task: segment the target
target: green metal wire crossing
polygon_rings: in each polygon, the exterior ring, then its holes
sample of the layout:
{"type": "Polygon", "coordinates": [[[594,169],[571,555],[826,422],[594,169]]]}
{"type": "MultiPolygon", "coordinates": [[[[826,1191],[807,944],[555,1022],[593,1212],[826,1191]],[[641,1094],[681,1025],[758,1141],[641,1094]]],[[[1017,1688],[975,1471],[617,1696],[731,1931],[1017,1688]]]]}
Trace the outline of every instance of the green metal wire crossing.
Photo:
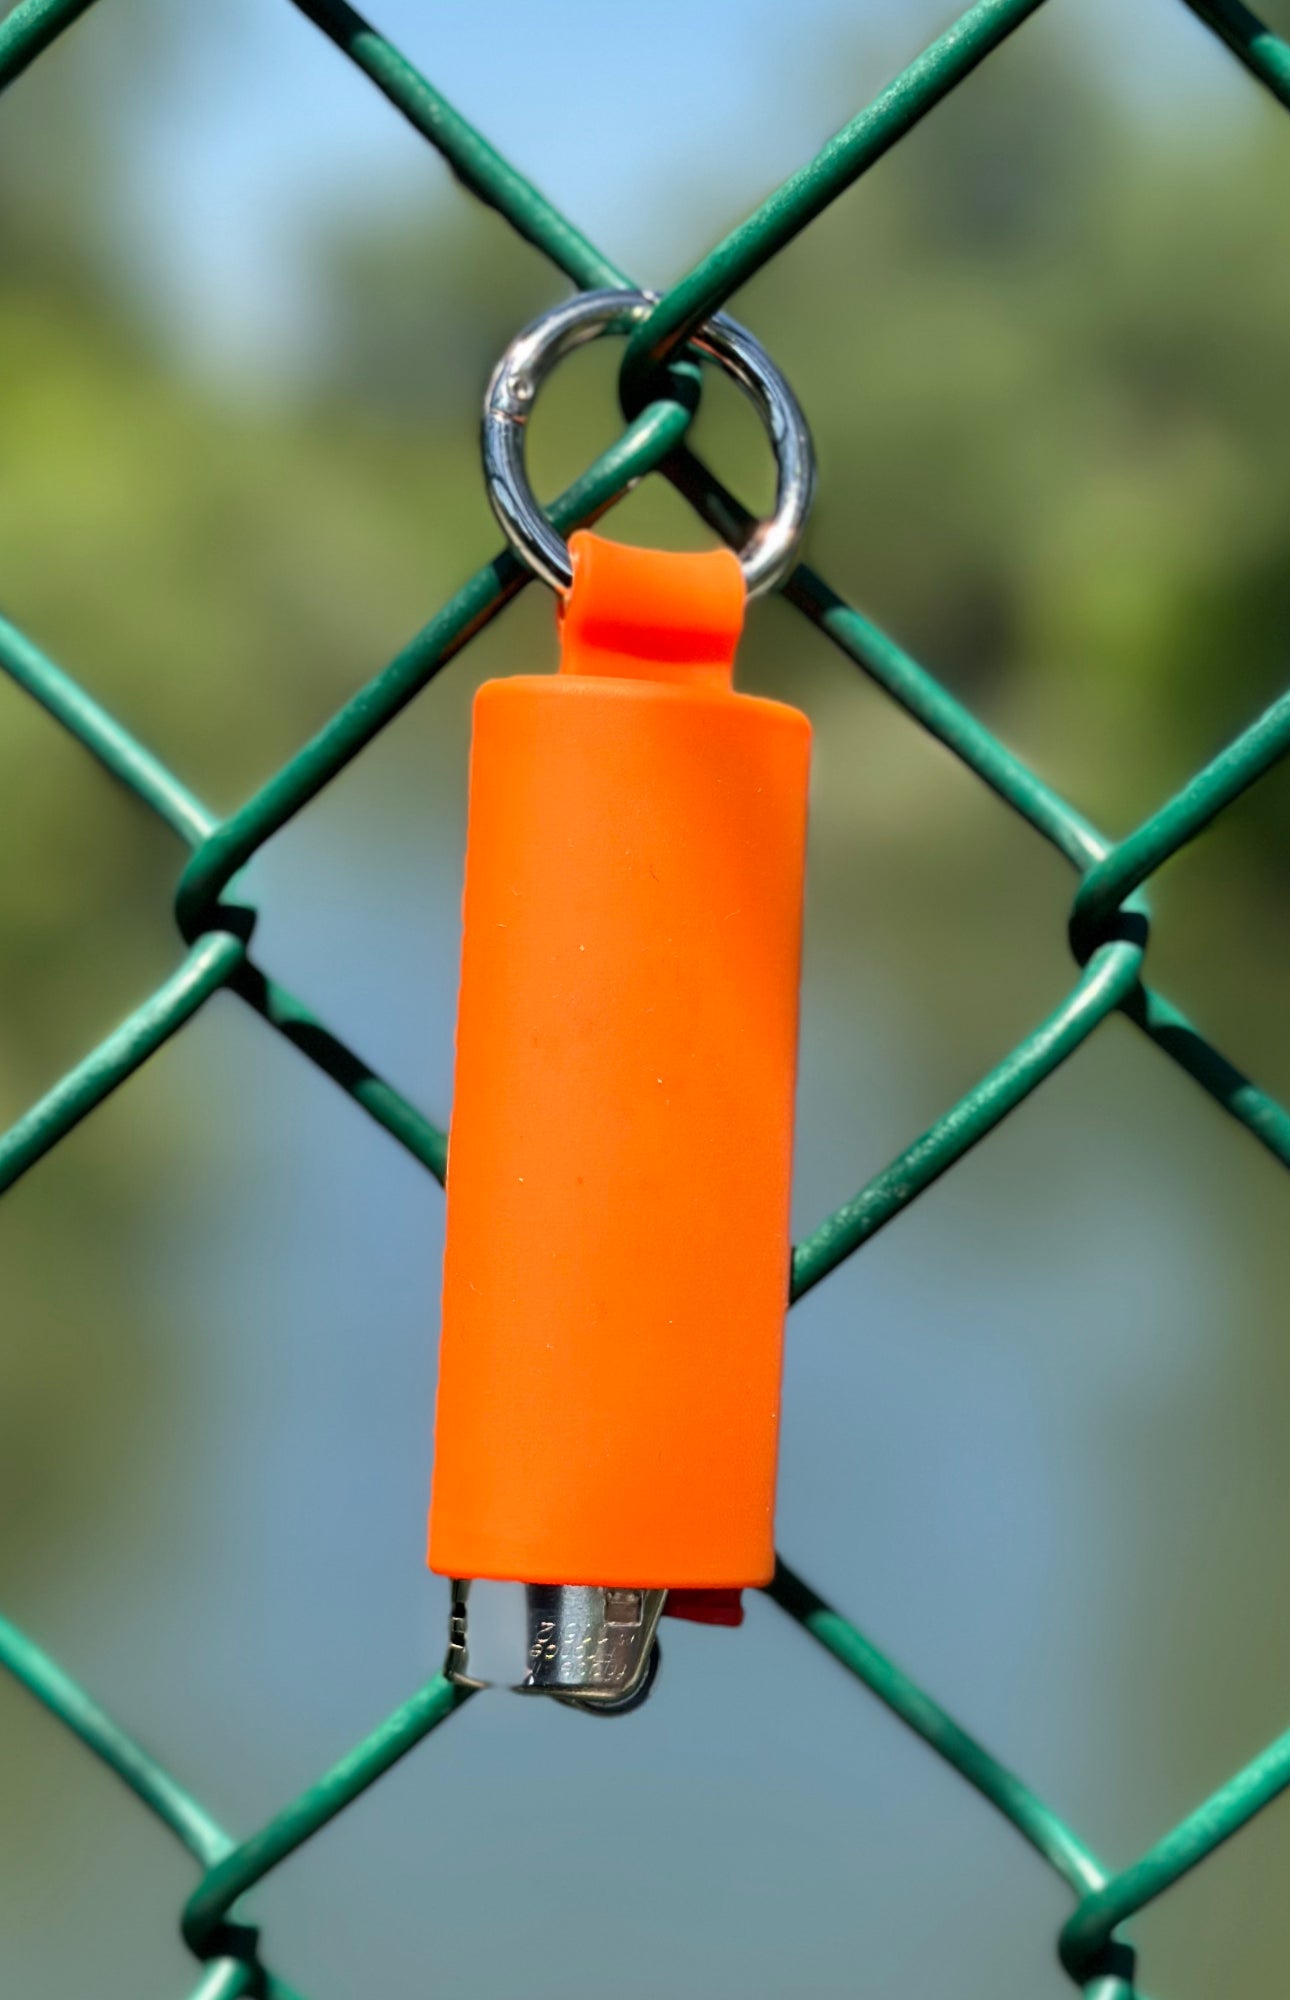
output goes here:
{"type": "MultiPolygon", "coordinates": [[[[1290,1167],[1290,1113],[1241,1072],[1142,975],[1150,928],[1143,890],[1152,875],[1290,750],[1289,693],[1124,838],[1112,842],[1016,757],[928,672],[804,564],[781,585],[782,596],[1070,863],[1078,877],[1069,931],[1079,976],[1050,1014],[959,1102],[817,1228],[793,1255],[794,1300],[823,1280],[1018,1107],[1118,1009],[1283,1165],[1290,1167]]],[[[443,1182],[447,1135],[259,965],[250,952],[256,913],[237,900],[237,872],[304,807],[527,585],[527,572],[503,549],[230,818],[220,819],[27,636],[0,618],[0,667],[191,849],[177,886],[176,917],[186,950],[168,978],[102,1043],[0,1137],[0,1193],[15,1184],[224,987],[235,992],[443,1182]]],[[[627,429],[550,510],[562,532],[597,518],[640,476],[661,471],[719,534],[738,546],[751,518],[685,443],[694,401],[684,346],[691,332],[907,133],[1041,6],[1043,0],[980,0],[673,287],[625,346],[620,382],[627,429]]],[[[1075,1905],[1056,1942],[1062,1964],[1087,2000],[1144,2000],[1122,1925],[1191,1871],[1290,1784],[1290,1733],[1275,1741],[1140,1857],[1114,1868],[782,1560],[767,1594],[1016,1828],[1071,1889],[1075,1905]]],[[[334,1767],[245,1840],[234,1839],[31,1638],[0,1619],[0,1661],[116,1774],[191,1853],[201,1873],[182,1915],[183,1935],[203,1970],[189,2000],[302,2000],[262,1954],[259,1933],[238,1914],[241,1898],[470,1698],[436,1675],[334,1767]]],[[[342,0],[292,0],[447,161],[460,182],[582,289],[634,283],[504,159],[386,38],[342,0]]],[[[1290,109],[1290,47],[1237,0],[1182,0],[1285,108],[1290,109]]],[[[93,1],[23,0],[0,24],[0,90],[15,80],[93,1]]]]}

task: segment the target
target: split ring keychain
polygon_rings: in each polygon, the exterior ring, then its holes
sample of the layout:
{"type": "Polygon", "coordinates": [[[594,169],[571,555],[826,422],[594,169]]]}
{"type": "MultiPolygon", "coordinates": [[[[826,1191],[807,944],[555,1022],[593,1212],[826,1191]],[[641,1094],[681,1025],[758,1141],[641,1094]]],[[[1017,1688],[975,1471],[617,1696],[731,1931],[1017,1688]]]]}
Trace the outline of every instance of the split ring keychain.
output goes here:
{"type": "Polygon", "coordinates": [[[765,421],[777,458],[777,507],[743,548],[691,555],[627,547],[581,531],[566,545],[536,505],[524,469],[525,428],[543,377],[573,347],[649,316],[648,293],[582,293],[526,327],[502,357],[486,393],[482,446],[489,499],[516,551],[561,596],[559,672],[516,675],[482,685],[474,703],[429,1565],[455,1581],[447,1673],[470,1686],[500,1682],[606,1714],[636,1705],[653,1680],[660,1612],[738,1624],[740,1590],[770,1580],[783,1330],[789,1286],[789,1210],[810,725],[796,708],[734,691],[731,671],[747,598],[770,589],[791,566],[813,494],[813,456],[807,423],[786,381],[747,331],[717,315],[689,339],[737,380],[765,421]]]}

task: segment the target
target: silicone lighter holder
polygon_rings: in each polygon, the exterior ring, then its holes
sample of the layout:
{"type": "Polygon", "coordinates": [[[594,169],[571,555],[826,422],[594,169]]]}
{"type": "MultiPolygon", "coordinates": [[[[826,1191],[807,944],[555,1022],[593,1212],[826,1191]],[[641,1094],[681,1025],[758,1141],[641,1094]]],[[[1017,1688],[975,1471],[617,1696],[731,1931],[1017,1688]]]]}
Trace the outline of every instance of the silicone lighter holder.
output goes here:
{"type": "Polygon", "coordinates": [[[788,1226],[810,728],[795,708],[733,692],[731,671],[744,610],[744,580],[732,553],[673,554],[623,547],[582,532],[571,539],[575,579],[563,610],[560,673],[493,680],[475,698],[429,1561],[451,1576],[710,1590],[757,1584],[770,1578],[783,1328],[789,1276],[788,1226]]]}

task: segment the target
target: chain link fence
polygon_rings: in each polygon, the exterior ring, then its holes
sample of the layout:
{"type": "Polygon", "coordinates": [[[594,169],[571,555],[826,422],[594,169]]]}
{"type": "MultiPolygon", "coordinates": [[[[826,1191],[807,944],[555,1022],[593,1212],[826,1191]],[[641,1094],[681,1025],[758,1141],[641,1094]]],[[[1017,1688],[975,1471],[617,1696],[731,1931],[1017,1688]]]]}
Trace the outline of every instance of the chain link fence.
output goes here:
{"type": "MultiPolygon", "coordinates": [[[[794,1251],[793,1299],[812,1289],[999,1124],[1118,1008],[1283,1166],[1290,1166],[1290,1113],[1235,1067],[1142,975],[1150,922],[1143,888],[1153,874],[1290,750],[1290,694],[1281,698],[1127,837],[1112,842],[1016,757],[928,672],[804,564],[781,586],[784,598],[1069,862],[1079,877],[1068,928],[1079,977],[1051,1014],[989,1074],[794,1251]]],[[[225,987],[237,994],[354,1100],[441,1183],[446,1169],[446,1135],[265,970],[251,953],[256,912],[237,900],[237,875],[258,849],[308,803],[526,586],[528,575],[504,549],[240,809],[222,821],[24,633],[0,618],[0,667],[190,849],[175,901],[185,952],[168,978],[102,1043],[0,1137],[0,1193],[6,1191],[225,987]]],[[[906,134],[1040,7],[1042,0],[980,0],[668,292],[626,346],[620,380],[627,429],[550,510],[562,533],[594,520],[642,475],[661,471],[719,534],[738,546],[752,517],[686,445],[694,398],[671,374],[693,330],[906,134]]],[[[1213,1853],[1290,1783],[1290,1734],[1280,1737],[1131,1864],[1115,1869],[782,1560],[768,1595],[1005,1817],[1069,1886],[1075,1905],[1057,1940],[1061,1963],[1088,2000],[1143,2000],[1123,1925],[1213,1853]]],[[[203,1970],[190,2000],[299,2000],[239,1913],[240,1899],[470,1698],[437,1675],[315,1783],[245,1840],[236,1840],[26,1635],[0,1619],[0,1661],[184,1843],[202,1872],[182,1915],[183,1935],[203,1970]]],[[[341,0],[293,0],[449,164],[457,179],[581,289],[635,282],[531,186],[374,27],[341,0]]],[[[1236,0],[1182,0],[1286,109],[1290,109],[1290,46],[1236,0]]],[[[12,83],[93,1],[21,0],[0,25],[0,88],[12,83]]]]}

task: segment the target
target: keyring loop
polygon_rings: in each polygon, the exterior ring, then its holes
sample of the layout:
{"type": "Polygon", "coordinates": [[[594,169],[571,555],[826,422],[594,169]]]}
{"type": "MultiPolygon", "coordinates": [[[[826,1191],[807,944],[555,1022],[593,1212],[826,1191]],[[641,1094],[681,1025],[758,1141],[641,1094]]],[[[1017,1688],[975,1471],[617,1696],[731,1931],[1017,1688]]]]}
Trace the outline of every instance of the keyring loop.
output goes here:
{"type": "MultiPolygon", "coordinates": [[[[573,574],[568,547],[536,503],[527,477],[524,433],[540,386],[554,365],[570,352],[612,330],[625,330],[646,318],[658,300],[654,293],[612,289],[579,293],[527,325],[504,352],[490,380],[484,404],[482,444],[486,486],[491,506],[508,538],[529,567],[561,594],[572,588],[573,574]]],[[[702,324],[690,337],[689,344],[724,367],[756,407],[769,432],[777,461],[776,512],[757,526],[739,554],[749,598],[760,595],[779,582],[792,564],[813,498],[815,471],[813,446],[806,419],[788,383],[759,343],[738,323],[719,313],[702,324]]]]}

